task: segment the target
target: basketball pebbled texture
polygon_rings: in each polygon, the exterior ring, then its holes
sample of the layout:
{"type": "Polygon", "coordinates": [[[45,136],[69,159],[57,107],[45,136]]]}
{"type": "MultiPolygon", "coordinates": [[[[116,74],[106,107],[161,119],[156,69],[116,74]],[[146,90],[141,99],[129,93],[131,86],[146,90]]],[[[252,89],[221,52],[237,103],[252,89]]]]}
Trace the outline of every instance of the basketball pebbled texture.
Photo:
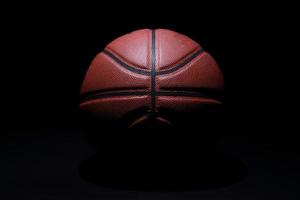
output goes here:
{"type": "Polygon", "coordinates": [[[162,29],[151,30],[149,29],[142,29],[127,34],[116,39],[107,45],[104,50],[95,57],[85,75],[80,92],[81,96],[80,108],[84,111],[102,118],[117,121],[124,122],[126,126],[131,127],[151,121],[162,123],[172,124],[174,116],[185,116],[190,113],[197,113],[201,114],[205,106],[218,106],[222,105],[222,92],[224,88],[224,81],[222,73],[218,65],[209,53],[205,52],[199,44],[187,37],[183,35],[170,30],[162,29]]]}

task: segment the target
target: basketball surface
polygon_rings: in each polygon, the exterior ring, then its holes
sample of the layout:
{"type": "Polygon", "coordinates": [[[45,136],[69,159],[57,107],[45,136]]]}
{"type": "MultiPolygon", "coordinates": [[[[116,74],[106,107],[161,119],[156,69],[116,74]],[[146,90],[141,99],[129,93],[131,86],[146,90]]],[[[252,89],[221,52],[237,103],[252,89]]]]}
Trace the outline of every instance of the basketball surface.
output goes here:
{"type": "Polygon", "coordinates": [[[151,30],[149,29],[142,29],[127,34],[116,39],[107,45],[104,50],[95,57],[90,66],[84,78],[81,89],[81,97],[80,108],[84,111],[100,118],[123,123],[128,127],[134,127],[151,121],[157,123],[170,124],[174,123],[174,118],[182,116],[187,116],[192,113],[201,116],[207,108],[222,105],[222,92],[224,88],[224,82],[222,73],[218,65],[209,53],[205,52],[200,45],[188,37],[170,30],[162,29],[151,30]]]}

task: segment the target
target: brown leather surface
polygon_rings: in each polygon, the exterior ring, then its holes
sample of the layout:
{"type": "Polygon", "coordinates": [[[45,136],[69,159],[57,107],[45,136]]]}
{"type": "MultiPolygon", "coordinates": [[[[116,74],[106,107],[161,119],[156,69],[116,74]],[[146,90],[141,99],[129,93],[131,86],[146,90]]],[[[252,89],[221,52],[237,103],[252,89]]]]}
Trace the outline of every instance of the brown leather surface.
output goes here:
{"type": "Polygon", "coordinates": [[[205,90],[222,91],[224,87],[224,82],[223,75],[218,65],[211,55],[203,51],[201,46],[198,43],[183,35],[170,30],[160,29],[155,30],[143,29],[121,36],[106,46],[104,53],[99,53],[92,62],[85,76],[80,93],[84,94],[102,91],[112,94],[115,92],[114,96],[97,96],[96,99],[83,100],[80,105],[81,109],[100,116],[115,119],[119,119],[141,108],[146,108],[149,113],[142,113],[135,119],[131,122],[131,126],[140,123],[144,123],[149,119],[148,115],[156,111],[155,118],[159,121],[169,122],[167,118],[160,116],[160,110],[170,110],[179,114],[193,111],[197,111],[201,112],[202,105],[210,104],[221,105],[222,101],[211,96],[201,96],[196,92],[205,90]],[[133,92],[136,90],[142,90],[147,91],[147,94],[137,94],[133,92]],[[127,95],[117,93],[124,90],[134,91],[127,95]],[[172,91],[180,91],[179,93],[173,94],[172,91]],[[168,90],[168,94],[160,92],[168,90]]]}
{"type": "Polygon", "coordinates": [[[134,65],[145,69],[149,69],[150,68],[150,64],[151,38],[151,33],[148,29],[145,29],[141,30],[135,31],[120,37],[116,39],[109,44],[107,45],[106,49],[108,49],[113,52],[117,55],[121,57],[126,61],[133,64],[134,65]]]}
{"type": "Polygon", "coordinates": [[[176,97],[164,96],[161,96],[157,97],[157,108],[159,112],[161,109],[168,110],[175,112],[182,113],[195,112],[201,110],[203,105],[214,104],[222,104],[222,102],[213,99],[194,97],[176,97]]]}
{"type": "Polygon", "coordinates": [[[133,96],[127,97],[112,97],[102,98],[91,100],[86,101],[80,104],[81,109],[92,113],[100,117],[103,117],[111,119],[120,119],[126,115],[130,112],[134,110],[140,109],[144,107],[149,106],[150,98],[149,96],[133,96]]]}
{"type": "Polygon", "coordinates": [[[194,51],[201,46],[195,42],[187,37],[181,34],[177,33],[173,31],[163,29],[159,29],[157,30],[156,31],[156,57],[157,63],[156,67],[157,71],[168,68],[177,62],[178,62],[194,51]]]}
{"type": "Polygon", "coordinates": [[[212,57],[208,53],[204,52],[180,69],[172,73],[166,75],[156,76],[158,89],[162,88],[166,89],[171,88],[189,88],[187,89],[195,88],[193,89],[202,88],[206,88],[213,89],[222,90],[224,86],[224,82],[222,73],[220,70],[218,65],[212,57]]]}
{"type": "Polygon", "coordinates": [[[95,57],[90,66],[85,76],[84,81],[81,88],[81,94],[93,91],[100,90],[105,90],[103,91],[110,90],[131,89],[135,88],[136,89],[145,89],[149,88],[150,80],[150,76],[143,76],[139,74],[134,73],[123,68],[119,66],[116,62],[106,55],[101,53],[95,57]]]}

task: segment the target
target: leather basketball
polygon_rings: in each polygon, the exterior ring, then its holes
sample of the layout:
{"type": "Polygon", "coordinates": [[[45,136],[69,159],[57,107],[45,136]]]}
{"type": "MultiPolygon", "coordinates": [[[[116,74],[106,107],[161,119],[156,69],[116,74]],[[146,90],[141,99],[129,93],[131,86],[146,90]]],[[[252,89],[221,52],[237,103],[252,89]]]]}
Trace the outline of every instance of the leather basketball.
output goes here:
{"type": "Polygon", "coordinates": [[[186,116],[192,113],[200,116],[204,109],[210,106],[222,106],[222,93],[224,86],[223,75],[218,65],[211,55],[205,51],[199,44],[186,36],[170,30],[162,29],[150,30],[149,28],[132,32],[116,39],[107,45],[104,50],[94,58],[84,78],[81,89],[81,97],[80,108],[84,111],[98,117],[114,121],[125,123],[127,127],[133,127],[151,121],[162,123],[170,124],[174,123],[173,118],[177,116],[186,116]]]}

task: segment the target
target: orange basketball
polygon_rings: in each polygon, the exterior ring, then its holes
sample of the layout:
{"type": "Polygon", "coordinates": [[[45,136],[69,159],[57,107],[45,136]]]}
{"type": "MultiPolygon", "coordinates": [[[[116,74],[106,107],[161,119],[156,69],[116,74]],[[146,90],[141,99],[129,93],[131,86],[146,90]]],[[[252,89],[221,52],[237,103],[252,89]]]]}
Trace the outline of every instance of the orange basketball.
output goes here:
{"type": "Polygon", "coordinates": [[[151,30],[147,29],[132,32],[116,39],[107,45],[104,50],[95,57],[86,73],[81,89],[81,97],[80,108],[89,113],[102,118],[125,123],[128,128],[151,121],[161,123],[172,124],[175,116],[186,116],[190,113],[201,113],[205,106],[218,106],[222,105],[222,93],[224,86],[224,82],[222,73],[218,65],[211,55],[205,51],[198,43],[183,35],[170,30],[162,29],[151,30]]]}

